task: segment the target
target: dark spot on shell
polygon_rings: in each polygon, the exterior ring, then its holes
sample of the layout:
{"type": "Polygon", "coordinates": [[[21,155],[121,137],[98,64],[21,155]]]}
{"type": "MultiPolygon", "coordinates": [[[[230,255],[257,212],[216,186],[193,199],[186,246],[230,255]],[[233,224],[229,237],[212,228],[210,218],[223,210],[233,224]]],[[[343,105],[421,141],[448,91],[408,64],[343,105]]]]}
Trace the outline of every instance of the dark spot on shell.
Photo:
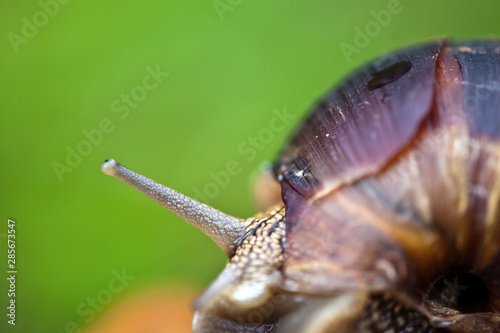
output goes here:
{"type": "Polygon", "coordinates": [[[111,159],[107,159],[103,162],[105,163],[109,162],[111,159]]]}
{"type": "Polygon", "coordinates": [[[367,87],[370,92],[376,89],[380,88],[397,80],[410,71],[412,67],[412,63],[409,61],[401,61],[390,66],[380,71],[373,74],[372,79],[368,82],[367,87]]]}
{"type": "Polygon", "coordinates": [[[450,309],[458,311],[461,313],[470,313],[489,312],[491,306],[489,298],[488,286],[480,277],[468,272],[452,271],[436,280],[432,285],[426,296],[426,302],[429,304],[436,304],[442,309],[450,309]]]}

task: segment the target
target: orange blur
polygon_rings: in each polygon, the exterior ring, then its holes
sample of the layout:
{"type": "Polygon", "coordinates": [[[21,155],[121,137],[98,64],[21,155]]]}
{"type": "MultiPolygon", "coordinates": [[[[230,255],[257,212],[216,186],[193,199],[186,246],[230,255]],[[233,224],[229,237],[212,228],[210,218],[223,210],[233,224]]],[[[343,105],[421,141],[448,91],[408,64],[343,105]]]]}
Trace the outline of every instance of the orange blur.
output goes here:
{"type": "Polygon", "coordinates": [[[175,288],[170,287],[147,291],[132,297],[115,306],[105,313],[88,328],[85,333],[167,333],[187,333],[191,332],[191,323],[193,315],[189,305],[199,292],[185,287],[175,288]]]}

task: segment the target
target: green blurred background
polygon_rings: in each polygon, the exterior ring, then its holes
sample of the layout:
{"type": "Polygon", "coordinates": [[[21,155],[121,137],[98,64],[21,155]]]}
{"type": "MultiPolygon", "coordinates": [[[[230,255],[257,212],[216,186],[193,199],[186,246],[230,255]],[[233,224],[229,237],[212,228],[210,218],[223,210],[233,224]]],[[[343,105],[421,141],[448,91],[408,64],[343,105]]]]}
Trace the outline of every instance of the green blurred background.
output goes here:
{"type": "Polygon", "coordinates": [[[370,11],[387,10],[393,1],[174,1],[66,1],[2,1],[0,14],[0,150],[2,159],[0,177],[0,266],[1,332],[64,332],[67,322],[75,322],[80,329],[103,317],[114,306],[131,295],[155,286],[184,286],[199,291],[221,271],[226,261],[224,254],[203,234],[123,183],[101,173],[100,165],[107,158],[114,158],[131,168],[189,195],[213,181],[209,173],[224,170],[228,161],[237,160],[242,170],[207,203],[232,215],[246,217],[255,213],[249,181],[263,161],[272,159],[313,102],[337,81],[361,64],[382,53],[437,36],[448,35],[458,39],[499,34],[498,16],[500,5],[499,1],[458,1],[401,0],[398,13],[347,60],[341,49],[342,42],[355,46],[355,28],[364,29],[374,18],[370,11]],[[8,217],[17,222],[17,326],[7,325],[6,237],[8,217]],[[238,151],[238,146],[270,124],[273,109],[285,109],[297,116],[250,160],[238,151]],[[107,287],[114,273],[123,269],[135,278],[90,320],[76,310],[82,303],[107,287]],[[112,104],[124,94],[139,93],[149,67],[170,73],[126,115],[113,112],[112,104]],[[84,131],[93,131],[107,117],[114,128],[88,147],[84,131]],[[67,165],[68,149],[78,150],[79,144],[88,154],[57,175],[53,165],[67,165]],[[40,14],[44,6],[53,16],[40,14]]]}

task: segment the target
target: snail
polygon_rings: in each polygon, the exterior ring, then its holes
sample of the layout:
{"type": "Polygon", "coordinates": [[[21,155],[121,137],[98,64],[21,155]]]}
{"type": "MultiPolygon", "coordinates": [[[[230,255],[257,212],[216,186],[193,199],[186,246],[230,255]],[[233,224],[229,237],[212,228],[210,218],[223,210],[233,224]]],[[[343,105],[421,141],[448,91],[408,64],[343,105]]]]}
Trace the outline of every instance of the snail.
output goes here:
{"type": "Polygon", "coordinates": [[[274,163],[273,172],[281,187],[282,201],[261,214],[248,219],[235,218],[187,197],[130,170],[111,159],[104,162],[102,170],[139,190],[210,236],[230,258],[226,267],[193,303],[193,332],[285,332],[289,333],[358,332],[390,333],[403,332],[500,332],[500,40],[482,39],[457,42],[441,39],[397,51],[376,59],[346,79],[316,105],[274,163]]]}

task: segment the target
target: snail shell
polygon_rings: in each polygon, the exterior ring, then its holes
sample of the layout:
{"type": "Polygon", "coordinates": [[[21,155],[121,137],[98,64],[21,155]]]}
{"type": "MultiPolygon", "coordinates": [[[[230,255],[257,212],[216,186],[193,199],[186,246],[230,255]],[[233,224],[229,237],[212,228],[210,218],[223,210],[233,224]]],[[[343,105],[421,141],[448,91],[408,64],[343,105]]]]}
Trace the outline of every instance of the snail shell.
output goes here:
{"type": "Polygon", "coordinates": [[[255,217],[246,220],[236,219],[179,194],[129,170],[112,160],[104,162],[103,170],[134,186],[201,229],[215,240],[230,258],[226,268],[195,302],[193,332],[500,332],[500,41],[476,40],[456,43],[440,40],[383,56],[367,65],[342,83],[318,104],[284,149],[273,170],[282,188],[282,203],[255,217]]]}

